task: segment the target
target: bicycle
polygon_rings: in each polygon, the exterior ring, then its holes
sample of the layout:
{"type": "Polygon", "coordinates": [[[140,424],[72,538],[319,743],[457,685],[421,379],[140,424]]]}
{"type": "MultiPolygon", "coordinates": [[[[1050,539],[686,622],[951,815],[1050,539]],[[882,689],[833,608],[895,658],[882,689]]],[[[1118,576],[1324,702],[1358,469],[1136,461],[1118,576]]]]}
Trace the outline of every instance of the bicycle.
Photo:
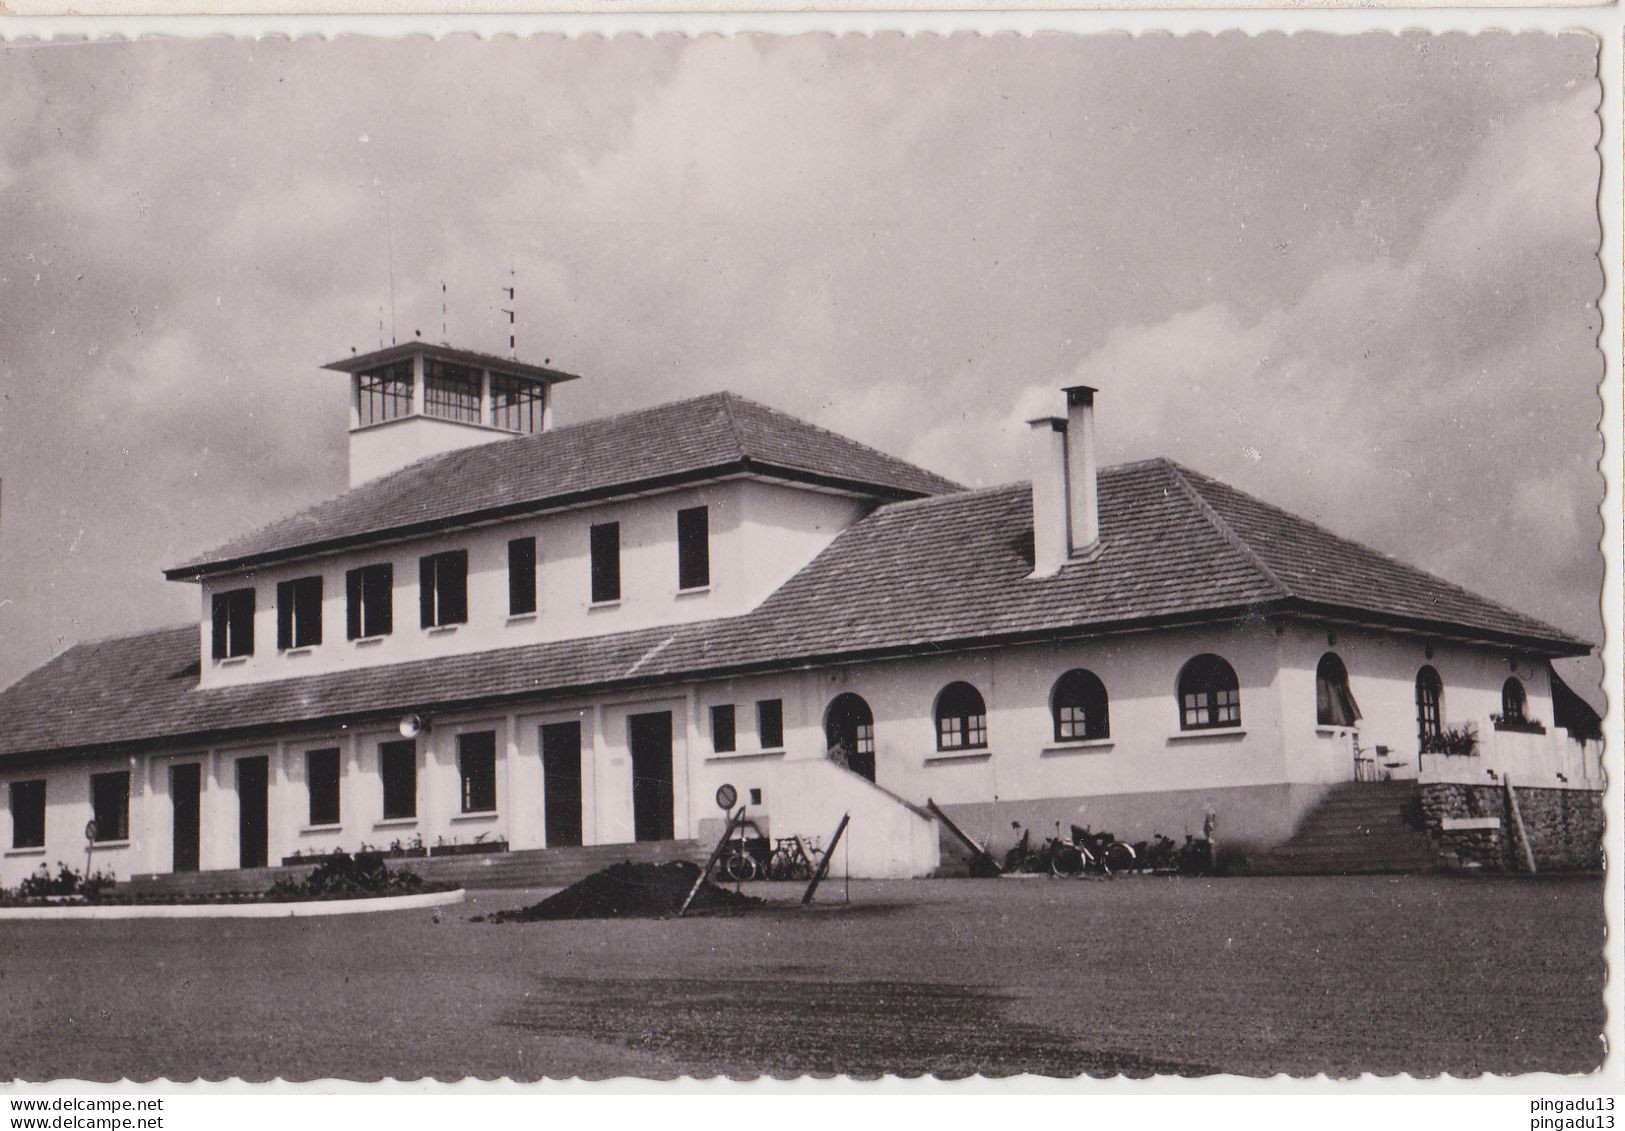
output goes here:
{"type": "Polygon", "coordinates": [[[766,872],[768,880],[811,880],[822,860],[824,855],[815,838],[809,843],[798,835],[779,839],[767,864],[766,872]]]}
{"type": "Polygon", "coordinates": [[[1093,833],[1089,827],[1080,827],[1073,825],[1071,829],[1072,844],[1082,856],[1082,867],[1079,871],[1107,876],[1133,870],[1138,866],[1136,853],[1132,845],[1117,840],[1111,832],[1093,833]]]}

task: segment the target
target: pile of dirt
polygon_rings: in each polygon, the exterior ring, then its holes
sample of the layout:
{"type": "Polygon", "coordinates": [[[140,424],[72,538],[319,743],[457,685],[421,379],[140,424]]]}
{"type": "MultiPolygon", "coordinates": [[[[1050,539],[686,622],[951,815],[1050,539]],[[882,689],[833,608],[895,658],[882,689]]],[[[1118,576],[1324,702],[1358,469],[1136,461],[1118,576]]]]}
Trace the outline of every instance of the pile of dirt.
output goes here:
{"type": "MultiPolygon", "coordinates": [[[[674,914],[700,874],[700,866],[688,861],[675,861],[662,864],[619,863],[596,873],[538,903],[524,908],[498,912],[489,917],[491,922],[528,922],[532,921],[632,917],[655,918],[674,914]]],[[[761,905],[763,900],[738,894],[709,882],[702,884],[689,910],[746,910],[761,905]]]]}

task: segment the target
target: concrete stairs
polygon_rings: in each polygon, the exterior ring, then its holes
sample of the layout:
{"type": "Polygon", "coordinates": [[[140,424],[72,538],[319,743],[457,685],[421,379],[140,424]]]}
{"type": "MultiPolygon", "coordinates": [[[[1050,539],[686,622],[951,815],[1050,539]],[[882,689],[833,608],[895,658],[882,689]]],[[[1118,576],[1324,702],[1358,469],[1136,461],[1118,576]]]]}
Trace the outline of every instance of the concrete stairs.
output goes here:
{"type": "MultiPolygon", "coordinates": [[[[405,867],[428,880],[455,883],[467,889],[562,887],[619,862],[660,863],[676,860],[703,862],[711,847],[691,839],[505,852],[488,854],[387,860],[392,869],[405,867]]],[[[282,877],[298,879],[308,874],[315,865],[314,861],[295,866],[136,875],[120,887],[127,891],[194,895],[265,891],[282,877]]]]}
{"type": "MultiPolygon", "coordinates": [[[[1250,853],[1239,870],[1249,874],[1344,874],[1411,873],[1432,871],[1442,867],[1439,851],[1421,824],[1415,804],[1416,782],[1406,780],[1378,782],[1346,782],[1337,784],[1308,812],[1287,841],[1265,852],[1250,853]]],[[[1219,844],[1223,849],[1222,826],[1219,844]]]]}

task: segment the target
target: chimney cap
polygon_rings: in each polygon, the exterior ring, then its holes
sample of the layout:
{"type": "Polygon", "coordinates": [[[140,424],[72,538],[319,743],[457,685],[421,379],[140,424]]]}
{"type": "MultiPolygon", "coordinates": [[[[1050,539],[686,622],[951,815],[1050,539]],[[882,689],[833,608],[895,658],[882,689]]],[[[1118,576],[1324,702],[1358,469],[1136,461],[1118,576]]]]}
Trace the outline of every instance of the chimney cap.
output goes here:
{"type": "Polygon", "coordinates": [[[1063,388],[1063,392],[1066,394],[1068,409],[1083,406],[1092,406],[1095,394],[1098,390],[1094,387],[1086,385],[1076,385],[1063,388]]]}
{"type": "Polygon", "coordinates": [[[1047,416],[1027,420],[1028,425],[1036,429],[1046,425],[1056,432],[1065,432],[1067,428],[1066,418],[1054,416],[1047,416]]]}

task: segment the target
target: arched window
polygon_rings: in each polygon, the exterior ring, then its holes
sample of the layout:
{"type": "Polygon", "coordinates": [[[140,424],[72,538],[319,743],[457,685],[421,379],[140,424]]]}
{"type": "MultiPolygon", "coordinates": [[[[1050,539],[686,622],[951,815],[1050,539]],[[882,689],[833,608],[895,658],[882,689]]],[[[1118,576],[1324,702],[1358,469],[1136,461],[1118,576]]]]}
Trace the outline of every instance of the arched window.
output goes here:
{"type": "Polygon", "coordinates": [[[954,682],[945,687],[938,696],[934,712],[939,750],[951,750],[985,748],[987,744],[986,709],[982,695],[971,685],[964,682],[954,682]]]}
{"type": "Polygon", "coordinates": [[[1074,669],[1063,674],[1054,685],[1050,699],[1055,741],[1109,738],[1109,725],[1107,692],[1101,680],[1090,671],[1074,669]]]}
{"type": "Polygon", "coordinates": [[[832,759],[872,782],[876,781],[875,741],[874,720],[871,708],[863,698],[853,693],[843,693],[832,700],[825,712],[824,720],[827,748],[832,759]]]}
{"type": "Polygon", "coordinates": [[[1181,712],[1181,728],[1188,730],[1240,726],[1239,682],[1233,668],[1221,657],[1211,654],[1201,654],[1188,661],[1179,673],[1177,689],[1181,712]]]}
{"type": "Polygon", "coordinates": [[[1363,717],[1351,692],[1346,666],[1335,653],[1327,652],[1319,662],[1316,675],[1317,724],[1324,726],[1352,727],[1363,717]]]}
{"type": "Polygon", "coordinates": [[[1527,721],[1527,696],[1523,683],[1516,677],[1510,677],[1503,683],[1501,720],[1505,722],[1518,723],[1527,721]]]}
{"type": "Polygon", "coordinates": [[[1442,732],[1442,681],[1437,671],[1430,665],[1425,665],[1419,671],[1416,678],[1416,698],[1420,748],[1424,752],[1428,752],[1432,744],[1438,740],[1442,732]]]}

